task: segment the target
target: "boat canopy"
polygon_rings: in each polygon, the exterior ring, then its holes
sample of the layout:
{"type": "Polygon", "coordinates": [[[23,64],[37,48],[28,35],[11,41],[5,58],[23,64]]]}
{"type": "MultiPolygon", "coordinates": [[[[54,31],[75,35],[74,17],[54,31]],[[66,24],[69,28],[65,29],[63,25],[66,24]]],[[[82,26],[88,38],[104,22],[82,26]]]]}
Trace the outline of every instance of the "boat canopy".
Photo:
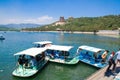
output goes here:
{"type": "Polygon", "coordinates": [[[64,51],[68,51],[72,48],[74,47],[72,46],[67,46],[55,45],[52,45],[46,49],[55,50],[64,51]]]}
{"type": "Polygon", "coordinates": [[[35,42],[32,44],[38,44],[42,45],[47,44],[52,44],[52,42],[50,41],[41,41],[39,42],[35,42]]]}
{"type": "Polygon", "coordinates": [[[88,50],[86,51],[97,52],[105,50],[103,49],[97,48],[85,45],[83,45],[79,47],[79,49],[88,50]]]}
{"type": "Polygon", "coordinates": [[[41,52],[43,52],[47,49],[45,48],[31,48],[24,50],[13,55],[27,55],[35,57],[36,55],[41,54],[43,53],[41,52]]]}

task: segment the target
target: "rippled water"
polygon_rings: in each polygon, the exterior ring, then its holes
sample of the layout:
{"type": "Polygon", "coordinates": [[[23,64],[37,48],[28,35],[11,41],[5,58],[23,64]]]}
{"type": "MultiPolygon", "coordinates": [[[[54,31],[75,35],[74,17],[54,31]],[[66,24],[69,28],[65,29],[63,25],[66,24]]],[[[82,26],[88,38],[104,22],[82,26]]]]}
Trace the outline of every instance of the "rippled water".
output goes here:
{"type": "Polygon", "coordinates": [[[120,46],[120,38],[116,38],[104,37],[95,35],[79,34],[71,34],[67,33],[63,34],[58,33],[40,32],[6,32],[6,33],[0,32],[0,34],[3,33],[4,37],[7,38],[3,41],[0,41],[0,80],[82,80],[84,79],[99,69],[96,68],[80,62],[78,64],[74,65],[65,65],[56,63],[52,63],[50,62],[41,70],[34,76],[29,78],[21,78],[12,76],[12,72],[15,68],[15,59],[13,55],[15,53],[28,48],[32,47],[33,45],[32,43],[36,41],[47,40],[49,40],[53,42],[53,44],[57,44],[68,45],[74,46],[74,48],[73,52],[75,53],[78,46],[83,45],[87,45],[101,48],[110,50],[111,51],[117,51],[120,46]]]}

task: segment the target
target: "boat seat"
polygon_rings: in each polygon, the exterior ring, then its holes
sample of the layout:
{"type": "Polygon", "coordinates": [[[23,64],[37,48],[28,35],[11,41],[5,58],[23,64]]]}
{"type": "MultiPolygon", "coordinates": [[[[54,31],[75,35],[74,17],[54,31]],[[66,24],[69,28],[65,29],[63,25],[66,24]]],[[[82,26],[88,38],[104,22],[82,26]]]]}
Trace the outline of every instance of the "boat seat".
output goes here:
{"type": "Polygon", "coordinates": [[[102,58],[100,54],[97,59],[98,62],[101,62],[102,60],[102,58]]]}
{"type": "Polygon", "coordinates": [[[91,55],[87,54],[85,54],[85,58],[90,60],[92,57],[91,55]]]}
{"type": "Polygon", "coordinates": [[[95,59],[94,59],[96,63],[97,61],[97,63],[102,61],[102,59],[97,59],[99,58],[95,59]]]}
{"type": "Polygon", "coordinates": [[[90,58],[90,63],[94,64],[95,63],[95,59],[94,58],[90,58]]]}
{"type": "Polygon", "coordinates": [[[98,59],[102,59],[101,54],[100,56],[99,54],[98,59]]]}
{"type": "Polygon", "coordinates": [[[54,56],[54,58],[61,58],[58,56],[54,56]]]}
{"type": "Polygon", "coordinates": [[[64,56],[60,56],[60,59],[64,59],[64,56]]]}
{"type": "Polygon", "coordinates": [[[80,56],[84,58],[86,55],[82,52],[80,52],[80,56]]]}

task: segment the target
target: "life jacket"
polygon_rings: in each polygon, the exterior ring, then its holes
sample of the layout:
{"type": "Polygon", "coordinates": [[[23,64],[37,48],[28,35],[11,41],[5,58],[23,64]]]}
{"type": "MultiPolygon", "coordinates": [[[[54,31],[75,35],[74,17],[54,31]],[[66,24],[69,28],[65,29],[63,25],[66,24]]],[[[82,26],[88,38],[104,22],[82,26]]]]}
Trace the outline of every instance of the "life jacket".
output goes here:
{"type": "Polygon", "coordinates": [[[107,52],[104,52],[102,55],[102,59],[105,59],[107,56],[107,52]]]}

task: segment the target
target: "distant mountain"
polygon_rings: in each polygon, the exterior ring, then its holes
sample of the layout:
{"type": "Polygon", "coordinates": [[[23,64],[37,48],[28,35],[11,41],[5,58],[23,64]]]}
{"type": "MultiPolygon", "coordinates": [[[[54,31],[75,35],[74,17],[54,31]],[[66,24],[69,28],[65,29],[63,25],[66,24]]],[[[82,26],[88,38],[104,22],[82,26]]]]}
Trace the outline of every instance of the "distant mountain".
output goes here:
{"type": "Polygon", "coordinates": [[[9,28],[5,26],[1,25],[0,26],[0,31],[18,31],[18,29],[13,28],[9,28]]]}
{"type": "Polygon", "coordinates": [[[0,24],[0,31],[5,31],[9,29],[10,28],[8,28],[4,26],[1,26],[0,24]]]}
{"type": "Polygon", "coordinates": [[[27,28],[33,28],[42,26],[43,25],[29,23],[23,23],[19,24],[12,24],[0,25],[1,26],[9,28],[14,28],[18,29],[27,28]]]}

